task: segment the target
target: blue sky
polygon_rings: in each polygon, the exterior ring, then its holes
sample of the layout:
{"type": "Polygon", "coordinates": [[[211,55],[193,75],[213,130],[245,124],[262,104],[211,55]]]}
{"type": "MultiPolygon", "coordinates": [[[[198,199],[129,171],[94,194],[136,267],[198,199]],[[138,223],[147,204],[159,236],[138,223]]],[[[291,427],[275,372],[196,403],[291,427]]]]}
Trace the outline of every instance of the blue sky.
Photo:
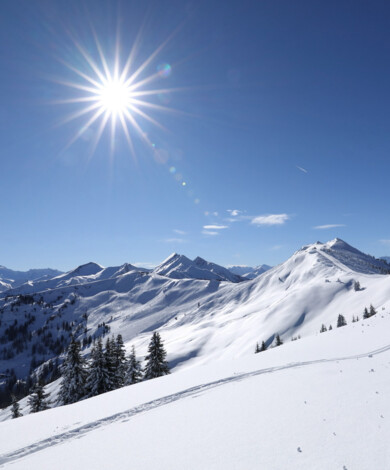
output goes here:
{"type": "Polygon", "coordinates": [[[376,257],[390,253],[389,183],[390,179],[390,62],[389,3],[384,1],[229,1],[163,2],[51,1],[4,0],[0,22],[0,54],[3,68],[0,78],[0,209],[1,213],[0,264],[16,269],[49,266],[65,270],[92,260],[107,266],[128,262],[154,265],[175,251],[193,257],[198,255],[221,264],[278,264],[303,244],[339,237],[376,257]],[[152,83],[140,84],[139,90],[181,89],[145,97],[153,105],[169,107],[176,112],[146,107],[142,110],[167,129],[163,130],[144,117],[133,114],[149,143],[140,138],[133,126],[127,126],[135,149],[131,152],[122,128],[117,122],[115,149],[111,149],[110,119],[93,154],[91,149],[102,118],[98,118],[73,144],[67,145],[92,116],[93,112],[59,125],[68,117],[89,104],[58,102],[92,95],[59,82],[87,84],[77,71],[97,79],[77,45],[101,67],[93,30],[98,38],[110,70],[113,66],[116,37],[120,30],[120,59],[123,66],[142,25],[142,32],[131,74],[174,32],[169,42],[137,77],[138,82],[165,68],[152,83]]]}

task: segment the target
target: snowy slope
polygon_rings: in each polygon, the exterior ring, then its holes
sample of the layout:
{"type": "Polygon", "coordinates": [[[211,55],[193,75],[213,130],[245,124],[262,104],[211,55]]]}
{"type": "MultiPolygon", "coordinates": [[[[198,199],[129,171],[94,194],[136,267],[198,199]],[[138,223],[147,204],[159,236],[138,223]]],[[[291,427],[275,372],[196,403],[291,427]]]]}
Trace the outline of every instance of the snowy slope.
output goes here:
{"type": "Polygon", "coordinates": [[[1,280],[0,281],[0,292],[1,292],[11,289],[12,287],[10,283],[7,283],[1,280]]]}
{"type": "Polygon", "coordinates": [[[0,467],[24,470],[67,469],[91,468],[105,470],[109,468],[147,470],[154,468],[170,470],[230,470],[264,469],[271,470],[327,470],[331,469],[354,470],[388,469],[390,462],[389,440],[390,436],[390,383],[389,379],[390,347],[388,332],[390,328],[390,307],[381,314],[346,327],[293,342],[257,355],[247,355],[238,360],[220,361],[216,364],[180,372],[161,378],[131,386],[71,405],[0,423],[0,467]]]}
{"type": "MultiPolygon", "coordinates": [[[[55,339],[71,332],[63,329],[63,321],[73,324],[73,332],[80,340],[101,334],[103,321],[111,328],[110,334],[122,334],[129,350],[133,343],[141,356],[145,355],[151,332],[158,328],[165,339],[171,365],[176,370],[209,363],[221,358],[230,359],[250,354],[259,340],[271,344],[277,332],[286,340],[298,335],[307,336],[317,333],[322,324],[335,326],[338,314],[343,314],[349,323],[354,315],[361,317],[364,309],[372,304],[380,312],[390,301],[390,276],[379,274],[385,268],[374,259],[354,249],[339,239],[324,244],[318,243],[304,247],[286,261],[251,281],[237,283],[189,279],[173,279],[161,274],[132,271],[114,277],[76,285],[69,285],[37,293],[32,302],[19,304],[16,298],[0,299],[1,323],[0,334],[13,324],[16,318],[23,318],[33,314],[36,320],[27,327],[33,332],[31,341],[23,351],[12,358],[0,360],[0,372],[12,367],[21,374],[29,369],[32,344],[40,339],[36,332],[43,328],[55,339]],[[359,281],[362,289],[356,292],[353,287],[354,281],[359,281]]],[[[49,348],[43,358],[56,357],[49,348]]],[[[12,348],[12,341],[4,344],[3,348],[12,348]]]]}
{"type": "Polygon", "coordinates": [[[208,280],[227,281],[236,283],[244,281],[244,279],[228,270],[228,269],[211,262],[209,262],[199,257],[195,258],[193,261],[185,256],[174,253],[170,256],[154,269],[154,273],[176,279],[195,279],[208,280]]]}
{"type": "Polygon", "coordinates": [[[228,269],[235,274],[239,275],[247,279],[253,279],[257,277],[272,268],[272,267],[265,264],[263,264],[255,267],[245,266],[240,265],[234,266],[229,266],[228,269]]]}

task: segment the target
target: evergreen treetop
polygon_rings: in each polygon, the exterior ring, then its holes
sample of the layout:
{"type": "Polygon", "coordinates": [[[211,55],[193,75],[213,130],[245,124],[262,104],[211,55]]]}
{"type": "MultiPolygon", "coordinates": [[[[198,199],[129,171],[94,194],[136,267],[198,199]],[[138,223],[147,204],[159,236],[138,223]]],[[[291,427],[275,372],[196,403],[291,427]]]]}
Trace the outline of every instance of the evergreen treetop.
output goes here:
{"type": "Polygon", "coordinates": [[[148,355],[144,358],[147,362],[144,371],[144,379],[146,380],[151,379],[165,375],[170,373],[168,362],[166,360],[166,352],[163,345],[159,332],[154,332],[150,341],[148,348],[148,355]]]}

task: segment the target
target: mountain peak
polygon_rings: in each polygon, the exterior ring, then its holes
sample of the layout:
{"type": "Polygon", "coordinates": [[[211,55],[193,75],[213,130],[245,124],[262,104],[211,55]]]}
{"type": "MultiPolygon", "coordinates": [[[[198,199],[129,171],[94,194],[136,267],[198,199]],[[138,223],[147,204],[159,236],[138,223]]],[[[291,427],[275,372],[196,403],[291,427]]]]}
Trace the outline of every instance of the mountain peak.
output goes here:
{"type": "Polygon", "coordinates": [[[74,274],[76,274],[80,276],[86,276],[95,274],[103,270],[104,268],[98,264],[93,262],[89,262],[87,263],[79,266],[71,272],[74,274]]]}

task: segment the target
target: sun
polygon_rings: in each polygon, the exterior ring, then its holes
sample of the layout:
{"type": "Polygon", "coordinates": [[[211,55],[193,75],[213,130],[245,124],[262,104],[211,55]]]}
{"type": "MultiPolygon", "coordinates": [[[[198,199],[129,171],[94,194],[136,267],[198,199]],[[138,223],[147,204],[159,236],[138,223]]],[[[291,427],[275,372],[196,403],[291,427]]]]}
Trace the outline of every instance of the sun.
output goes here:
{"type": "Polygon", "coordinates": [[[131,88],[117,78],[115,79],[109,80],[104,84],[102,86],[97,93],[97,99],[102,109],[107,112],[118,117],[126,111],[131,109],[131,88]]]}
{"type": "Polygon", "coordinates": [[[80,104],[80,109],[63,120],[63,124],[83,117],[87,119],[67,145],[67,149],[89,129],[96,129],[95,137],[92,144],[92,154],[96,148],[106,127],[110,127],[110,147],[112,153],[115,147],[117,127],[121,128],[135,158],[133,139],[135,134],[153,149],[152,143],[142,128],[142,122],[147,121],[160,128],[165,129],[160,122],[153,117],[150,113],[159,112],[179,113],[178,111],[156,102],[153,98],[162,96],[183,89],[177,88],[151,88],[152,84],[157,81],[165,80],[170,76],[172,69],[171,65],[166,63],[158,63],[154,72],[145,76],[145,72],[150,68],[157,56],[172,38],[175,33],[170,36],[148,57],[136,69],[134,65],[140,42],[139,35],[136,39],[126,61],[121,61],[119,39],[117,39],[112,58],[105,55],[95,32],[93,31],[96,47],[95,51],[86,50],[74,37],[70,37],[84,62],[79,61],[77,66],[59,58],[60,62],[77,76],[77,80],[68,81],[56,80],[58,84],[71,88],[77,92],[77,96],[57,101],[55,103],[70,104],[80,104]],[[100,59],[96,62],[95,55],[100,59]]]}

